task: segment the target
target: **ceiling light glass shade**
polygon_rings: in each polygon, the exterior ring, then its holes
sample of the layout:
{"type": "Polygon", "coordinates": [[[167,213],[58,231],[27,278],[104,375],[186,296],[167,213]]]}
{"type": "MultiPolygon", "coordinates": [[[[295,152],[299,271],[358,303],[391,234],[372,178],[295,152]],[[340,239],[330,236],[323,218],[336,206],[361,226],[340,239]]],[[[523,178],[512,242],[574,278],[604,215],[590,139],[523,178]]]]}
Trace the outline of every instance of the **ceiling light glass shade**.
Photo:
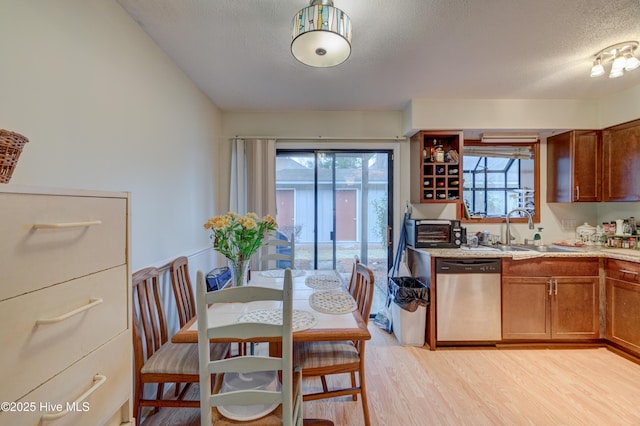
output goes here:
{"type": "Polygon", "coordinates": [[[629,55],[626,59],[625,70],[628,71],[634,70],[640,66],[640,60],[639,60],[634,56],[629,55]]]}
{"type": "Polygon", "coordinates": [[[602,66],[601,61],[598,57],[594,63],[594,64],[591,70],[590,76],[593,77],[597,77],[603,75],[605,72],[603,65],[602,66]]]}
{"type": "Polygon", "coordinates": [[[612,66],[611,73],[617,73],[623,70],[626,64],[626,58],[622,55],[617,55],[614,60],[612,66]]]}
{"type": "Polygon", "coordinates": [[[622,68],[621,70],[616,70],[612,69],[609,75],[609,78],[617,78],[623,76],[624,72],[622,68]]]}
{"type": "Polygon", "coordinates": [[[291,50],[295,58],[304,64],[315,67],[331,67],[341,64],[351,55],[351,22],[349,17],[340,9],[333,7],[332,1],[323,0],[323,1],[312,0],[311,6],[302,9],[293,17],[293,24],[291,50]]]}

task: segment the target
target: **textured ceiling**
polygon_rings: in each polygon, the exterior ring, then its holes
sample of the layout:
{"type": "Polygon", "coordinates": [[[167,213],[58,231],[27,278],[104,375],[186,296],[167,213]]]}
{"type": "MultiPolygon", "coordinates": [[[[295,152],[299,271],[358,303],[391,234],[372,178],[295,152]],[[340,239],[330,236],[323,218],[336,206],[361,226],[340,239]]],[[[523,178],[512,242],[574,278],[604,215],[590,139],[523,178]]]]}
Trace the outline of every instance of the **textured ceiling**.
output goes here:
{"type": "Polygon", "coordinates": [[[640,84],[640,68],[617,79],[588,77],[594,54],[604,47],[627,40],[640,40],[640,0],[334,0],[334,4],[350,16],[353,28],[352,55],[346,62],[334,68],[322,69],[308,67],[296,61],[290,53],[291,21],[295,13],[310,3],[302,0],[117,0],[150,36],[222,110],[401,110],[412,98],[501,99],[596,99],[640,84]]]}

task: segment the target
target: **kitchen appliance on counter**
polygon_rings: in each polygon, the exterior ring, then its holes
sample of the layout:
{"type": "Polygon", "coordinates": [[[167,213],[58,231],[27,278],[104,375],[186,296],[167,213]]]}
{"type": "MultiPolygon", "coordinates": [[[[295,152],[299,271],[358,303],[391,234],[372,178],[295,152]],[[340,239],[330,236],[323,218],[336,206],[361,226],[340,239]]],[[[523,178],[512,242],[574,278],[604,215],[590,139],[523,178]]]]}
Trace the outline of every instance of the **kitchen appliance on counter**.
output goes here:
{"type": "Polygon", "coordinates": [[[500,341],[502,337],[501,326],[501,266],[500,259],[486,258],[471,259],[467,258],[436,258],[436,321],[437,325],[436,338],[437,342],[493,342],[500,341]]]}
{"type": "Polygon", "coordinates": [[[465,228],[461,227],[459,220],[436,219],[407,219],[406,224],[407,237],[406,235],[407,245],[414,248],[459,248],[466,239],[465,228]]]}

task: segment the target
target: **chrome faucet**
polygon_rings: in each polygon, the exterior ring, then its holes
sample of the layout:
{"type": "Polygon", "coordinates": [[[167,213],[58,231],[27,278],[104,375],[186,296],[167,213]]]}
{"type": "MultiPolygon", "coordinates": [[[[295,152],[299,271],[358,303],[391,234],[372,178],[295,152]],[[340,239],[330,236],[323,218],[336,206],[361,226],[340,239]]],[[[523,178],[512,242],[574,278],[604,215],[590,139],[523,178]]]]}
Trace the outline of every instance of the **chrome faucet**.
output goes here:
{"type": "Polygon", "coordinates": [[[531,214],[528,210],[521,208],[516,208],[508,212],[506,216],[506,225],[505,240],[506,238],[505,244],[510,245],[512,240],[516,238],[511,236],[510,227],[510,223],[509,219],[512,213],[517,212],[521,212],[525,213],[528,219],[528,225],[531,230],[535,229],[533,222],[533,218],[531,214]]]}

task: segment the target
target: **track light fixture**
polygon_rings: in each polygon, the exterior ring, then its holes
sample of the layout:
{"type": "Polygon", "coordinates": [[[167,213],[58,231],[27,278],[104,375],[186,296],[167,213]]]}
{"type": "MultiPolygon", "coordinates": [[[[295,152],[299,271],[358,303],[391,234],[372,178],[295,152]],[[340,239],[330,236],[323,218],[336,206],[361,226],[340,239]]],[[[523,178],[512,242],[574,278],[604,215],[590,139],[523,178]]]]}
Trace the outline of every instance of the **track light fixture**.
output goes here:
{"type": "Polygon", "coordinates": [[[610,46],[597,53],[594,60],[590,75],[592,77],[597,77],[605,74],[604,64],[611,63],[611,69],[609,74],[609,78],[616,78],[624,75],[624,71],[630,71],[640,67],[640,60],[635,56],[635,52],[638,47],[638,41],[628,41],[610,46]]]}

